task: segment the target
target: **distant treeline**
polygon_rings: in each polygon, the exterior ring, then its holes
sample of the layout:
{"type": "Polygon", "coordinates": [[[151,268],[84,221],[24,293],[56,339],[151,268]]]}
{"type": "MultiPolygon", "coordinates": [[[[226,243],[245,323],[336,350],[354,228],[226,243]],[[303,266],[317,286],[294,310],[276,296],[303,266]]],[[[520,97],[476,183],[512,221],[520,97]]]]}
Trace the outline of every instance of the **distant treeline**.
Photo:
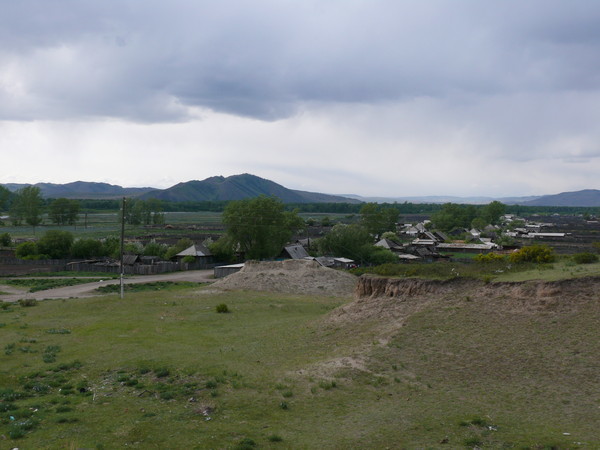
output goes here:
{"type": "MultiPolygon", "coordinates": [[[[565,214],[569,215],[578,214],[600,215],[600,207],[529,206],[519,205],[506,205],[506,213],[517,215],[548,214],[565,214]]],[[[358,214],[364,203],[291,203],[285,205],[286,209],[291,211],[296,209],[301,213],[325,213],[348,214],[358,214]]],[[[227,204],[227,201],[204,201],[194,202],[190,201],[182,202],[160,201],[163,212],[198,212],[202,211],[217,212],[222,212],[227,204]]],[[[382,206],[397,209],[400,214],[432,214],[441,210],[443,205],[430,203],[413,203],[406,202],[402,203],[383,204],[382,206]]],[[[80,201],[81,210],[86,212],[101,211],[118,211],[122,201],[118,199],[81,199],[80,201]]],[[[476,208],[481,208],[486,205],[472,205],[476,208]]]]}

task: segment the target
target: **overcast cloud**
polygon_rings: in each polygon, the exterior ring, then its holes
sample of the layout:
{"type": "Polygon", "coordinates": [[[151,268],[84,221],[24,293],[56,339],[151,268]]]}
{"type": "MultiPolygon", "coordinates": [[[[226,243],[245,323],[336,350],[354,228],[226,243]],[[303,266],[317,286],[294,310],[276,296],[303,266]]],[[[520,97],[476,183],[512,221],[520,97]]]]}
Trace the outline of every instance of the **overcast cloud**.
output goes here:
{"type": "Polygon", "coordinates": [[[0,146],[3,161],[0,182],[38,182],[103,181],[126,186],[167,187],[181,181],[247,172],[271,179],[288,187],[321,192],[387,196],[422,195],[533,195],[600,187],[600,56],[600,3],[583,0],[558,1],[362,0],[155,1],[149,0],[0,0],[0,146]]]}

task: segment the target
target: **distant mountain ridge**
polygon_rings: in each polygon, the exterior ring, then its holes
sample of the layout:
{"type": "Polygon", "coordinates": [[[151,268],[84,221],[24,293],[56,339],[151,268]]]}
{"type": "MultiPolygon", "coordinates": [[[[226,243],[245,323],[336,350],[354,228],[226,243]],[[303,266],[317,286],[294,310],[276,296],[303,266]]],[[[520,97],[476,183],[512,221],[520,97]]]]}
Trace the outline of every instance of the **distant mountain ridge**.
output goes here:
{"type": "Polygon", "coordinates": [[[360,201],[346,197],[288,189],[272,181],[250,174],[243,174],[226,177],[220,176],[211,177],[201,181],[196,180],[180,183],[170,188],[162,190],[155,190],[144,194],[140,197],[144,199],[152,198],[177,202],[186,201],[225,201],[256,197],[260,195],[275,196],[285,203],[358,203],[360,201]]]}
{"type": "Polygon", "coordinates": [[[45,183],[27,184],[10,183],[3,185],[8,189],[13,192],[28,186],[34,186],[40,188],[41,196],[47,198],[61,198],[84,199],[105,199],[134,196],[138,196],[154,189],[150,187],[138,188],[126,188],[116,185],[112,185],[107,183],[78,181],[64,184],[45,183]]]}
{"type": "Polygon", "coordinates": [[[553,195],[546,195],[533,200],[521,203],[524,205],[531,206],[562,206],[585,207],[600,207],[600,190],[592,189],[583,190],[570,192],[566,192],[553,195]]]}
{"type": "MultiPolygon", "coordinates": [[[[64,184],[46,183],[39,183],[32,185],[40,188],[42,196],[46,198],[99,199],[111,199],[123,197],[138,197],[144,199],[154,198],[172,202],[223,201],[236,200],[264,195],[278,197],[283,203],[359,203],[363,202],[392,203],[443,203],[486,204],[495,200],[508,204],[535,206],[600,207],[600,190],[591,189],[540,196],[495,198],[491,197],[424,196],[388,197],[364,197],[357,195],[333,195],[289,189],[272,181],[250,174],[241,174],[227,177],[214,176],[201,181],[195,180],[179,183],[167,189],[158,189],[150,187],[136,188],[127,188],[106,183],[78,181],[64,184]]],[[[14,192],[32,184],[7,183],[2,186],[14,192]]]]}

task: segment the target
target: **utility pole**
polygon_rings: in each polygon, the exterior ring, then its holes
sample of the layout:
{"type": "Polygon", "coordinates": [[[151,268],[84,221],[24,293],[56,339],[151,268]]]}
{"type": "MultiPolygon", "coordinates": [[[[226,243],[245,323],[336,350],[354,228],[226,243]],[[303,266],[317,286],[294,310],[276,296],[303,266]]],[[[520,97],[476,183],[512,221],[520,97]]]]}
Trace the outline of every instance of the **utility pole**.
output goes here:
{"type": "Polygon", "coordinates": [[[123,281],[124,273],[124,242],[125,220],[125,212],[126,200],[123,196],[122,203],[121,228],[120,256],[120,298],[123,299],[124,297],[124,279],[123,281]]]}

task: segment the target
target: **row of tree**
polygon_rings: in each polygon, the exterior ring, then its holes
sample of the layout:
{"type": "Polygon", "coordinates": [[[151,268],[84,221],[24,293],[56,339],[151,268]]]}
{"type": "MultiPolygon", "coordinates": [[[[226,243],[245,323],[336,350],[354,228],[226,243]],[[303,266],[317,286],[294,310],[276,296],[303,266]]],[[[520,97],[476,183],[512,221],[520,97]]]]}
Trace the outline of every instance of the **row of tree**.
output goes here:
{"type": "MultiPolygon", "coordinates": [[[[14,194],[0,185],[0,211],[8,209],[13,226],[27,225],[35,227],[41,224],[43,220],[43,214],[47,212],[49,220],[56,225],[75,225],[79,217],[81,201],[64,198],[60,198],[49,201],[47,205],[41,194],[40,188],[35,186],[28,186],[19,190],[14,194]]],[[[139,199],[131,199],[126,202],[125,215],[125,223],[136,225],[164,224],[165,219],[162,202],[156,199],[143,200],[139,199]]],[[[111,201],[113,207],[120,204],[111,201]]]]}

